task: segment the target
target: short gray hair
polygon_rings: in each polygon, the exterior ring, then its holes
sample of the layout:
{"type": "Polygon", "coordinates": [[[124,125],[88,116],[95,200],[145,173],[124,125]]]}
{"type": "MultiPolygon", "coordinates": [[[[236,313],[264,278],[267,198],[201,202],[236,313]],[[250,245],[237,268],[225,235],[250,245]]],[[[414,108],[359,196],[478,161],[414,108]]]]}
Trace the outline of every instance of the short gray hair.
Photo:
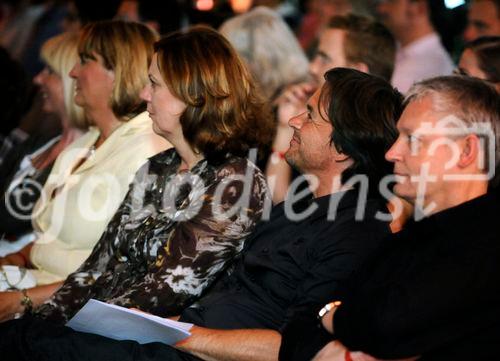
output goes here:
{"type": "MultiPolygon", "coordinates": [[[[495,139],[495,158],[494,163],[497,171],[494,178],[490,181],[490,185],[497,185],[500,181],[499,167],[500,163],[500,96],[496,91],[494,87],[484,81],[475,78],[464,76],[443,76],[429,79],[428,79],[413,85],[405,97],[404,105],[405,107],[410,103],[427,97],[431,98],[434,111],[452,115],[458,118],[464,122],[466,126],[472,126],[486,123],[490,125],[495,139]]],[[[485,154],[487,163],[489,154],[485,154]]]]}

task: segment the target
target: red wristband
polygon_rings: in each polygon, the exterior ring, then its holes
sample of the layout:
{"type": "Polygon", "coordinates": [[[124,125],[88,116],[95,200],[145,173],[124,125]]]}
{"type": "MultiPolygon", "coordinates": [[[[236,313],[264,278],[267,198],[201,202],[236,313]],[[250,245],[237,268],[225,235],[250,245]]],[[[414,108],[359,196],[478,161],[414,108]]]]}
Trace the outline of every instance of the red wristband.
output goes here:
{"type": "Polygon", "coordinates": [[[345,361],[353,361],[351,357],[350,351],[348,350],[346,350],[345,355],[345,361]]]}
{"type": "Polygon", "coordinates": [[[276,155],[281,159],[285,159],[285,153],[287,152],[281,152],[276,150],[272,150],[272,153],[276,155]]]}

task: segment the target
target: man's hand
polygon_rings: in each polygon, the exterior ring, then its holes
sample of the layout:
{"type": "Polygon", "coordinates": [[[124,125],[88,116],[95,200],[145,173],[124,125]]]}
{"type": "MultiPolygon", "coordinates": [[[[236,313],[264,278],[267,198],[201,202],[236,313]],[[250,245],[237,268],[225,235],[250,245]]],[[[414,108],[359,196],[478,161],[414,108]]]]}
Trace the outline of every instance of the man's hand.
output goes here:
{"type": "Polygon", "coordinates": [[[287,87],[285,90],[278,98],[275,103],[278,107],[278,121],[279,126],[284,126],[288,127],[288,123],[289,119],[306,111],[306,105],[307,101],[317,88],[309,83],[300,83],[287,87]]]}

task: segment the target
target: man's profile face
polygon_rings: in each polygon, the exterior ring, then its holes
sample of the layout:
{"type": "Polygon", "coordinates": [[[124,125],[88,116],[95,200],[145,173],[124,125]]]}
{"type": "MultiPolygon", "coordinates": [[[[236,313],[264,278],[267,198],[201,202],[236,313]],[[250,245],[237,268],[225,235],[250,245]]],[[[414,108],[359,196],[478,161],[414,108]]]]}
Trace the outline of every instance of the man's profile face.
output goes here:
{"type": "MultiPolygon", "coordinates": [[[[319,112],[318,103],[321,89],[318,89],[311,97],[307,104],[307,111],[294,117],[289,120],[289,125],[293,128],[294,132],[289,148],[285,155],[287,161],[290,165],[304,173],[315,173],[319,170],[327,169],[331,163],[334,163],[333,156],[336,152],[330,141],[333,128],[331,122],[322,118],[319,112]]],[[[324,109],[322,113],[324,116],[324,109]]]]}
{"type": "Polygon", "coordinates": [[[326,29],[320,37],[318,49],[315,56],[311,62],[309,68],[311,76],[318,87],[322,86],[324,82],[324,74],[332,68],[339,67],[347,67],[348,65],[346,59],[344,48],[345,34],[346,34],[344,30],[336,29],[326,29]]]}
{"type": "Polygon", "coordinates": [[[471,41],[481,36],[500,35],[500,9],[497,8],[492,0],[474,0],[470,5],[468,16],[468,24],[464,35],[465,41],[471,41]]]}
{"type": "Polygon", "coordinates": [[[456,169],[456,155],[461,146],[461,138],[451,138],[449,128],[443,127],[443,120],[450,117],[445,114],[436,112],[432,107],[432,100],[429,96],[412,102],[406,107],[397,124],[399,135],[396,141],[386,154],[386,159],[394,163],[394,172],[398,179],[393,190],[397,195],[413,204],[417,203],[417,197],[421,197],[419,203],[422,207],[434,201],[438,206],[443,205],[449,194],[447,194],[447,183],[451,181],[446,177],[454,173],[456,169]]]}

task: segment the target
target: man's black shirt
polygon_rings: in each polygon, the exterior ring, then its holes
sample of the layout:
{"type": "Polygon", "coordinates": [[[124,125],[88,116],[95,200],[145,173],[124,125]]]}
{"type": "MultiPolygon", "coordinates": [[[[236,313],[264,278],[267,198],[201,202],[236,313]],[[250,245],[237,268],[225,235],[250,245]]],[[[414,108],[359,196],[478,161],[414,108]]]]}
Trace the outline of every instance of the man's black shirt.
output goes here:
{"type": "Polygon", "coordinates": [[[290,220],[285,212],[289,204],[282,203],[274,208],[269,221],[261,223],[247,243],[242,258],[231,275],[222,279],[216,287],[195,306],[184,311],[180,320],[211,328],[225,329],[246,328],[264,328],[281,330],[297,310],[308,306],[330,302],[332,298],[339,297],[337,293],[339,284],[348,278],[364,259],[380,245],[380,241],[390,232],[388,223],[376,220],[375,215],[378,211],[386,212],[383,200],[369,199],[365,207],[358,209],[358,190],[351,190],[344,192],[304,201],[296,205],[294,212],[301,213],[310,207],[316,208],[314,212],[303,220],[290,220]],[[361,220],[356,220],[356,211],[364,209],[364,215],[361,220]]]}
{"type": "Polygon", "coordinates": [[[352,286],[345,301],[335,314],[334,321],[335,336],[350,349],[363,351],[383,359],[393,359],[420,355],[425,360],[489,360],[498,359],[498,342],[500,335],[500,197],[498,190],[435,214],[419,222],[410,222],[402,232],[391,237],[363,267],[353,279],[352,286]]]}

